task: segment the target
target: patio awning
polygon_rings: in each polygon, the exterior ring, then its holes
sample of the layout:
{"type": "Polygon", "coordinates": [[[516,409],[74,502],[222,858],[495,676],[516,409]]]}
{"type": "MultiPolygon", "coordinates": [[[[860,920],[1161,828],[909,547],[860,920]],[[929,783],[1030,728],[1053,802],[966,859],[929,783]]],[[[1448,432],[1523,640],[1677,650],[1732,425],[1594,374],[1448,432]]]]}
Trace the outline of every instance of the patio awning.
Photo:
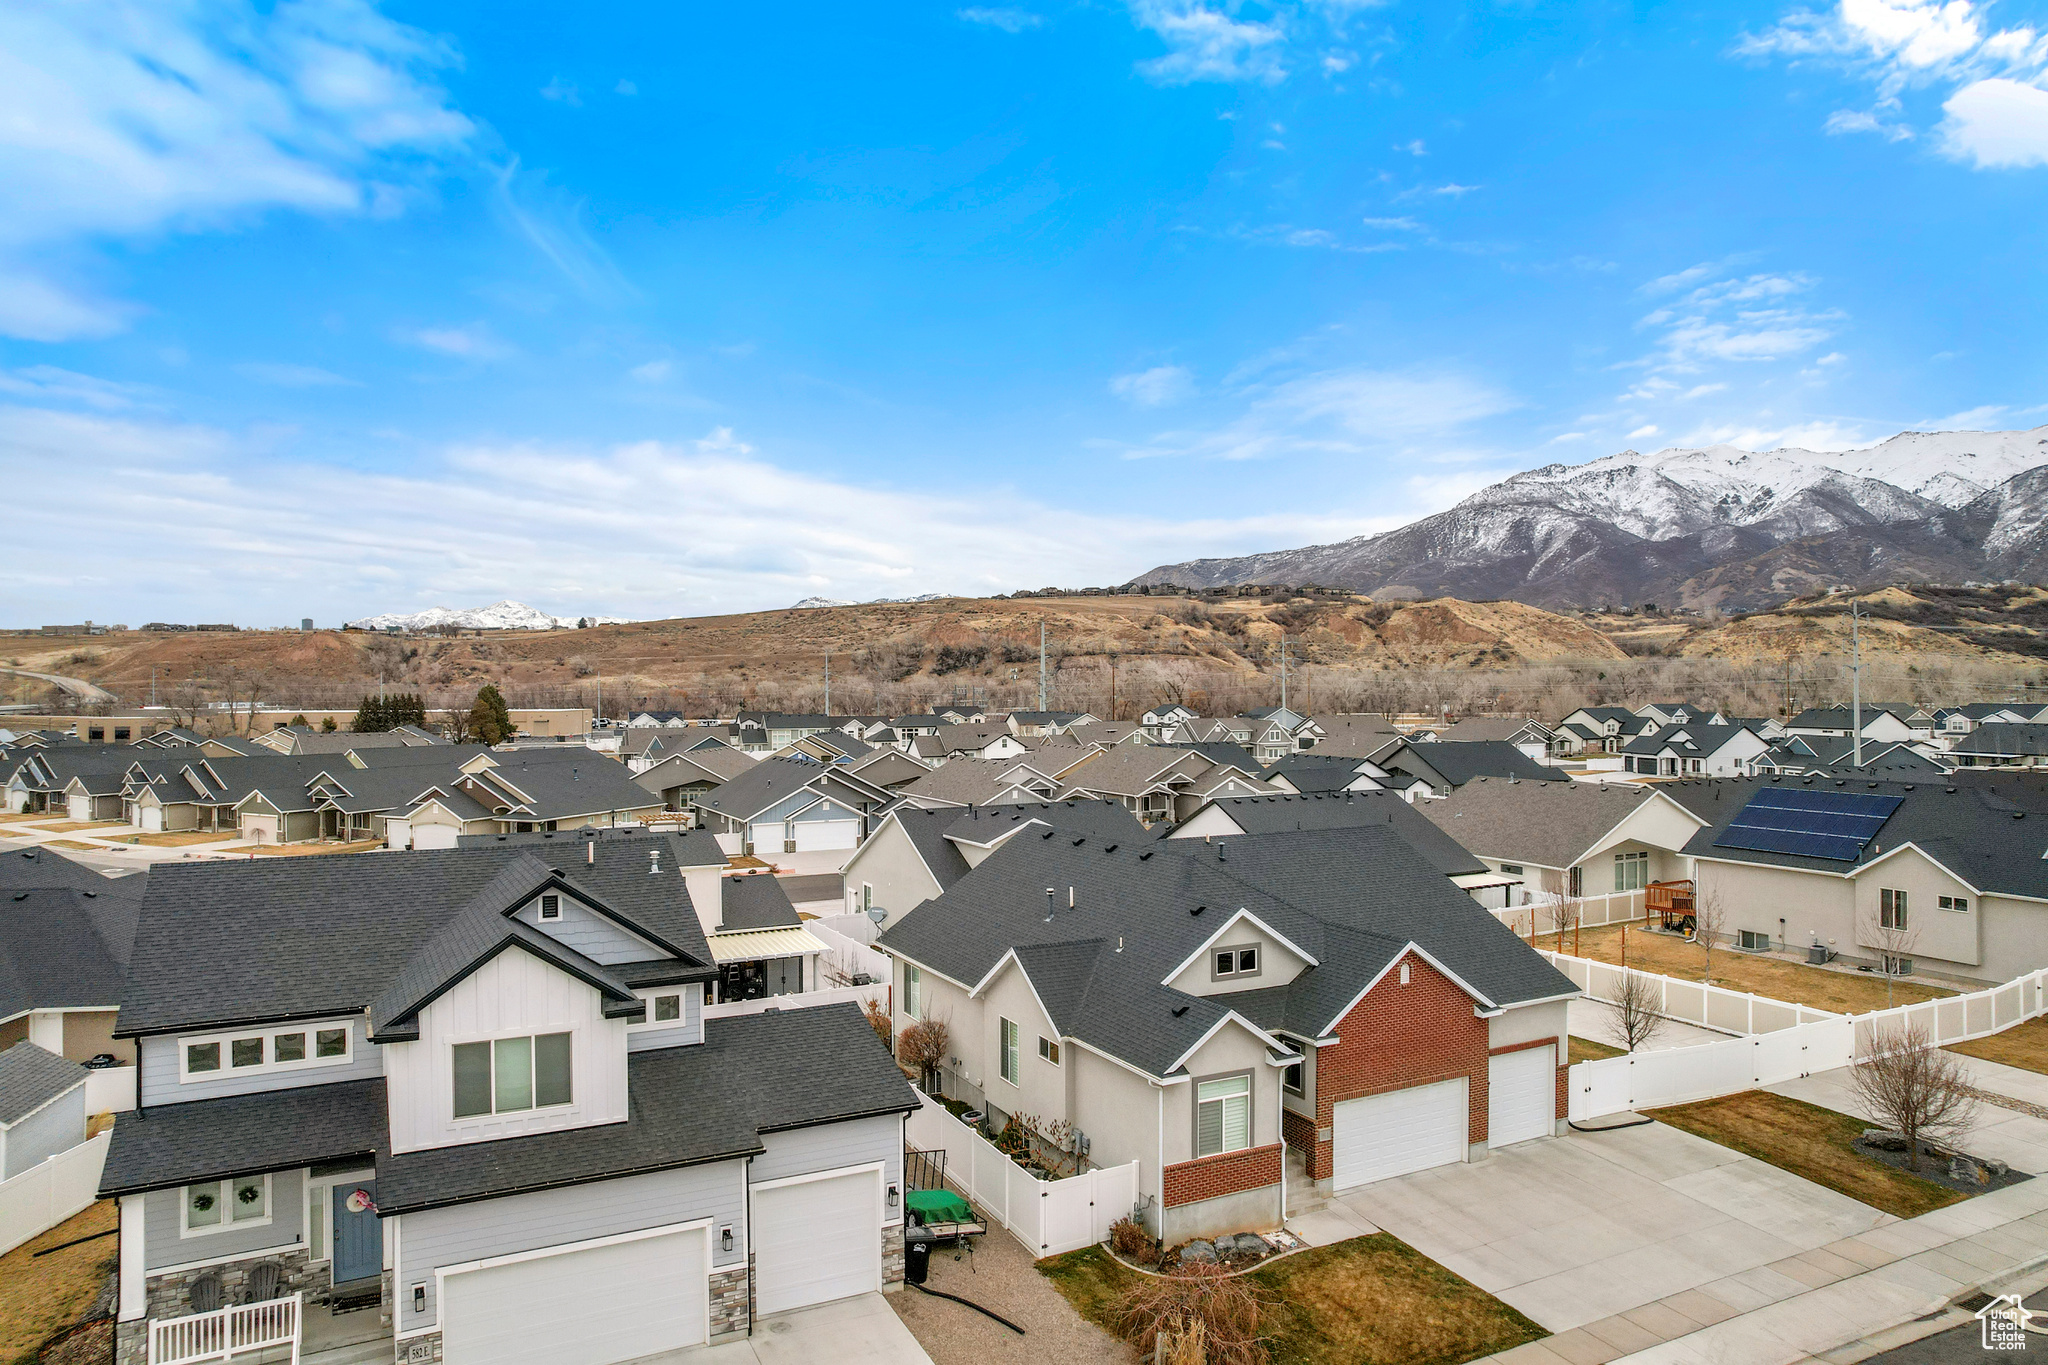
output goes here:
{"type": "Polygon", "coordinates": [[[804,928],[778,928],[774,929],[710,935],[708,939],[714,962],[720,964],[827,952],[827,945],[804,928]]]}

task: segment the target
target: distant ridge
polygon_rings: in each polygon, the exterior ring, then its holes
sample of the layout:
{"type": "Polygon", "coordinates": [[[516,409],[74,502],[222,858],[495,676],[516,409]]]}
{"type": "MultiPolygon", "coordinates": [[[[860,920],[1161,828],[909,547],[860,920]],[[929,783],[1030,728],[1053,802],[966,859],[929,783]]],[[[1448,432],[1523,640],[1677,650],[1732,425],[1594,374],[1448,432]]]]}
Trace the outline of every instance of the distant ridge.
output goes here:
{"type": "Polygon", "coordinates": [[[1667,449],[1648,456],[1629,450],[1579,465],[1553,464],[1511,476],[1438,513],[1390,532],[1325,545],[1160,566],[1132,580],[1133,585],[1321,584],[1388,596],[1515,600],[1558,610],[1638,603],[1751,611],[1839,585],[1866,587],[1897,581],[2040,581],[2048,568],[2048,425],[2025,432],[1905,432],[1874,446],[1840,453],[1793,448],[1751,453],[1731,446],[1667,449]]]}
{"type": "Polygon", "coordinates": [[[608,616],[558,617],[518,602],[506,600],[485,607],[459,610],[435,606],[413,614],[389,613],[346,622],[347,626],[360,629],[416,631],[442,626],[472,629],[509,629],[546,630],[577,627],[580,621],[596,625],[625,623],[626,618],[608,616]]]}

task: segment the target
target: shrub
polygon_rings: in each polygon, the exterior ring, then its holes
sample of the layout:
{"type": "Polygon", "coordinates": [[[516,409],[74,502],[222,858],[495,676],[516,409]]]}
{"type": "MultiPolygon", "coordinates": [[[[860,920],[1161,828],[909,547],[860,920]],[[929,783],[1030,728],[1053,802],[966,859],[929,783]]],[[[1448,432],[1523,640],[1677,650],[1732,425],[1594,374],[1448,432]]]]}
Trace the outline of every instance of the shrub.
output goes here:
{"type": "Polygon", "coordinates": [[[1144,1276],[1123,1294],[1118,1305],[1117,1321],[1120,1332],[1144,1356],[1149,1354],[1164,1365],[1265,1365],[1269,1352],[1259,1336],[1264,1312],[1242,1277],[1232,1277],[1219,1266],[1192,1264],[1163,1277],[1144,1276]]]}
{"type": "Polygon", "coordinates": [[[1151,1237],[1142,1224],[1126,1216],[1113,1222],[1110,1228],[1109,1244],[1112,1250],[1123,1259],[1140,1263],[1149,1263],[1156,1258],[1156,1248],[1151,1237]]]}

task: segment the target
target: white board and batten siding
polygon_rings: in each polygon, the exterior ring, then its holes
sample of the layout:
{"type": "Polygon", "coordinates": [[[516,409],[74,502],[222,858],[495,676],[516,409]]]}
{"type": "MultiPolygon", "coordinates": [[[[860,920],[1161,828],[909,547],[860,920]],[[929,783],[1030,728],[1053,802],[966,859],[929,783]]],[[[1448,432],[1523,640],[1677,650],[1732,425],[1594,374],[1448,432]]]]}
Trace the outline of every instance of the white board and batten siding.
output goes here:
{"type": "Polygon", "coordinates": [[[602,996],[593,987],[519,948],[503,951],[438,998],[419,1015],[419,1040],[383,1045],[389,1089],[391,1150],[399,1152],[622,1121],[627,1118],[627,1023],[604,1017],[602,996]],[[522,1113],[453,1119],[453,1045],[487,1038],[571,1031],[572,1104],[522,1113]]]}
{"type": "Polygon", "coordinates": [[[346,1023],[350,1031],[350,1057],[346,1063],[237,1074],[229,1066],[200,1080],[180,1081],[181,1038],[177,1034],[138,1039],[138,1080],[141,1102],[146,1109],[176,1103],[330,1083],[370,1079],[384,1075],[383,1049],[369,1043],[363,1016],[348,1019],[324,1018],[258,1026],[239,1031],[192,1033],[190,1037],[248,1037],[331,1027],[346,1023]]]}
{"type": "Polygon", "coordinates": [[[438,1268],[707,1219],[712,1230],[713,1269],[744,1264],[745,1162],[723,1162],[526,1193],[397,1216],[396,1330],[400,1337],[440,1326],[438,1268]],[[725,1225],[734,1228],[734,1251],[720,1252],[716,1230],[725,1225]],[[414,1311],[414,1286],[424,1287],[423,1308],[414,1311]]]}

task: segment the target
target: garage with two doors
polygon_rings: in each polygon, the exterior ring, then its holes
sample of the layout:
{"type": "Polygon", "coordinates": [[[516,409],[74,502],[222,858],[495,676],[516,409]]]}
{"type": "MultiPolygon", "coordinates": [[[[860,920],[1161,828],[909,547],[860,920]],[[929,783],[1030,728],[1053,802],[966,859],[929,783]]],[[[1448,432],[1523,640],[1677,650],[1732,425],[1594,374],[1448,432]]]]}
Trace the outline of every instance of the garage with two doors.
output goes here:
{"type": "MultiPolygon", "coordinates": [[[[1340,1102],[1333,1106],[1333,1187],[1338,1191],[1467,1159],[1469,1088],[1467,1078],[1462,1077],[1340,1102]]],[[[1556,1097],[1555,1044],[1547,1044],[1493,1055],[1488,1064],[1487,1141],[1491,1150],[1555,1133],[1556,1097]]]]}
{"type": "MultiPolygon", "coordinates": [[[[705,1220],[583,1241],[441,1269],[443,1358],[447,1365],[611,1365],[707,1341],[710,1331],[709,1283],[717,1228],[705,1220]]],[[[877,1167],[864,1167],[755,1184],[751,1192],[756,1314],[768,1315],[876,1291],[882,1286],[883,1174],[877,1167]]]]}

